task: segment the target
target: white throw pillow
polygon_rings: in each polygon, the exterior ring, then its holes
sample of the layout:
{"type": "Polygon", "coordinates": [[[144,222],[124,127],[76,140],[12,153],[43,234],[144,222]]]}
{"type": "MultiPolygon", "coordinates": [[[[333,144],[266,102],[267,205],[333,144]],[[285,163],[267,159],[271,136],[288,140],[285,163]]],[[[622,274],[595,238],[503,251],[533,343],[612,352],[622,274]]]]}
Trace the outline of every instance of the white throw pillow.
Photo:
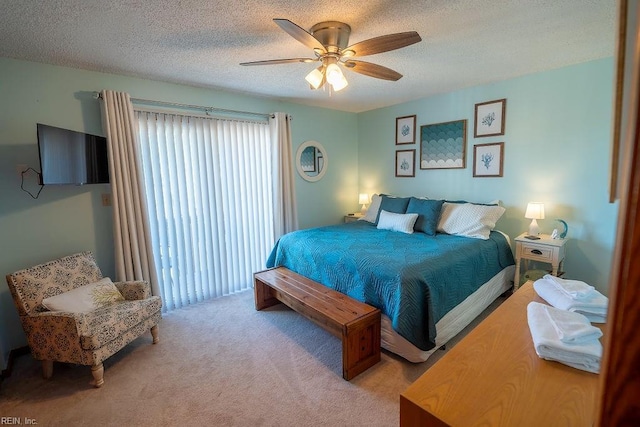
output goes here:
{"type": "Polygon", "coordinates": [[[100,280],[100,281],[82,286],[55,296],[44,299],[42,303],[48,310],[53,311],[78,312],[89,312],[101,307],[120,301],[124,301],[124,298],[113,283],[109,277],[100,280]]]}
{"type": "Polygon", "coordinates": [[[441,214],[437,229],[438,232],[487,240],[489,236],[490,231],[494,229],[496,223],[505,211],[505,208],[498,206],[492,206],[480,205],[469,203],[449,203],[445,202],[442,207],[441,214]]]}
{"type": "Polygon", "coordinates": [[[402,214],[393,213],[381,210],[377,228],[380,229],[403,232],[403,233],[412,234],[414,230],[414,225],[418,217],[418,213],[402,214]]]}
{"type": "Polygon", "coordinates": [[[359,219],[360,220],[366,221],[371,223],[375,223],[380,207],[381,201],[381,196],[377,194],[373,194],[371,197],[371,202],[364,216],[359,219]]]}

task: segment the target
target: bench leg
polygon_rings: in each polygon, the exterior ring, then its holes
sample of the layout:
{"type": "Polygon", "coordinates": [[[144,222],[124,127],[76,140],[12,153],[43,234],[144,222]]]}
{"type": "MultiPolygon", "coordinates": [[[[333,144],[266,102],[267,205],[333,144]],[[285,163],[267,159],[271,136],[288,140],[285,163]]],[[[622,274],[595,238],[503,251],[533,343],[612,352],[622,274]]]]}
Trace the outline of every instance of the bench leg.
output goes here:
{"type": "Polygon", "coordinates": [[[280,302],[273,295],[271,291],[271,287],[255,277],[254,283],[254,287],[255,307],[258,311],[271,306],[278,304],[280,302]]]}
{"type": "Polygon", "coordinates": [[[348,381],[361,373],[381,360],[381,352],[380,348],[381,336],[381,327],[380,312],[373,313],[362,320],[356,325],[348,325],[343,332],[342,341],[343,365],[343,378],[348,381]]]}

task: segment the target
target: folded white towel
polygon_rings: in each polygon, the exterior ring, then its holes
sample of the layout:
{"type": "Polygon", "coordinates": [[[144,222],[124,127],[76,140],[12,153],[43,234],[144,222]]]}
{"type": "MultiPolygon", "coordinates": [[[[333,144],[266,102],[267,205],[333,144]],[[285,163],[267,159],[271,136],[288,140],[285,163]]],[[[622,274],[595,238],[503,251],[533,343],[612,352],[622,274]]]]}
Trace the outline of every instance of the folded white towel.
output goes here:
{"type": "Polygon", "coordinates": [[[591,341],[599,339],[602,335],[602,331],[598,328],[591,325],[589,321],[584,315],[574,312],[563,310],[550,306],[544,304],[540,304],[547,315],[550,322],[557,334],[560,341],[570,344],[576,344],[587,343],[591,341]]]}
{"type": "Polygon", "coordinates": [[[548,280],[558,287],[558,289],[569,297],[573,299],[583,299],[589,297],[595,289],[594,287],[582,281],[567,279],[565,279],[548,274],[542,277],[548,280]]]}
{"type": "Polygon", "coordinates": [[[571,298],[557,288],[554,283],[544,278],[535,281],[533,286],[537,294],[551,305],[559,309],[576,312],[585,315],[591,322],[598,323],[605,323],[606,319],[608,303],[608,298],[603,295],[594,289],[591,294],[587,297],[577,300],[571,298]]]}
{"type": "Polygon", "coordinates": [[[597,338],[587,342],[579,344],[570,344],[560,341],[556,332],[550,321],[543,304],[532,302],[527,307],[527,315],[529,328],[532,336],[535,350],[539,357],[548,360],[556,361],[578,369],[594,373],[599,373],[603,347],[597,338]]]}

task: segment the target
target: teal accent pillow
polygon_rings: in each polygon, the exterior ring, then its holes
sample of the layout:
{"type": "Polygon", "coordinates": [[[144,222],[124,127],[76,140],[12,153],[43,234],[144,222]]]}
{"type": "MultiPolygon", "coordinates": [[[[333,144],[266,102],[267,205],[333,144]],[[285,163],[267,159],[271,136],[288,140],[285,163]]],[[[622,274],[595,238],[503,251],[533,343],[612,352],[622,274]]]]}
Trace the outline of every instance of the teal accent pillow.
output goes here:
{"type": "Polygon", "coordinates": [[[404,214],[408,205],[410,198],[391,197],[386,195],[381,195],[382,199],[381,201],[379,210],[375,222],[376,226],[378,224],[380,213],[383,210],[393,213],[404,214]]]}
{"type": "Polygon", "coordinates": [[[414,225],[414,230],[419,231],[431,236],[436,235],[437,227],[440,217],[441,210],[444,202],[443,200],[430,200],[411,197],[406,210],[406,214],[413,213],[417,213],[418,217],[414,225]]]}

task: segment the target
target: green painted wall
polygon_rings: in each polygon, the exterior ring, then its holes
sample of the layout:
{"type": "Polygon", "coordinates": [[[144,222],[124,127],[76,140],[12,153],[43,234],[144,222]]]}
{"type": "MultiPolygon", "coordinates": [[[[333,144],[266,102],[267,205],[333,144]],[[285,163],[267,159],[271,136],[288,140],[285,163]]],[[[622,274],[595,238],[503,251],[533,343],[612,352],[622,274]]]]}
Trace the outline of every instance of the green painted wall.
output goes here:
{"type": "MultiPolygon", "coordinates": [[[[90,133],[102,134],[99,100],[93,99],[93,92],[106,89],[128,92],[133,97],[257,112],[283,111],[293,115],[292,127],[294,152],[302,142],[312,139],[322,142],[331,162],[324,178],[316,183],[308,183],[295,174],[300,224],[303,228],[340,222],[344,213],[357,209],[357,168],[353,166],[357,158],[357,115],[213,90],[0,58],[0,237],[2,241],[0,268],[2,275],[61,256],[84,250],[93,250],[105,275],[112,276],[114,270],[112,220],[111,208],[101,206],[101,194],[110,192],[110,185],[72,186],[46,186],[36,200],[20,189],[21,182],[16,169],[16,165],[27,165],[39,170],[36,131],[37,122],[90,133]]],[[[4,369],[8,352],[26,343],[8,288],[3,280],[0,286],[0,370],[4,369]]],[[[37,193],[37,181],[32,173],[25,181],[25,188],[37,193]]]]}
{"type": "Polygon", "coordinates": [[[497,227],[513,238],[527,230],[530,221],[523,217],[528,201],[541,201],[545,203],[546,219],[538,221],[543,232],[549,233],[560,224],[554,219],[563,218],[569,225],[566,262],[564,268],[568,277],[587,281],[606,293],[616,230],[618,204],[608,204],[608,193],[614,61],[609,58],[483,86],[471,88],[359,114],[359,176],[361,192],[383,192],[400,195],[411,195],[485,202],[500,198],[507,210],[497,227]],[[419,159],[420,144],[395,146],[395,117],[417,114],[418,136],[422,125],[467,119],[466,169],[422,170],[417,165],[415,178],[395,178],[394,173],[395,150],[415,148],[419,159]],[[474,104],[502,98],[507,98],[505,136],[473,138],[474,104]],[[473,144],[504,142],[504,176],[500,178],[472,178],[473,144]]]}

